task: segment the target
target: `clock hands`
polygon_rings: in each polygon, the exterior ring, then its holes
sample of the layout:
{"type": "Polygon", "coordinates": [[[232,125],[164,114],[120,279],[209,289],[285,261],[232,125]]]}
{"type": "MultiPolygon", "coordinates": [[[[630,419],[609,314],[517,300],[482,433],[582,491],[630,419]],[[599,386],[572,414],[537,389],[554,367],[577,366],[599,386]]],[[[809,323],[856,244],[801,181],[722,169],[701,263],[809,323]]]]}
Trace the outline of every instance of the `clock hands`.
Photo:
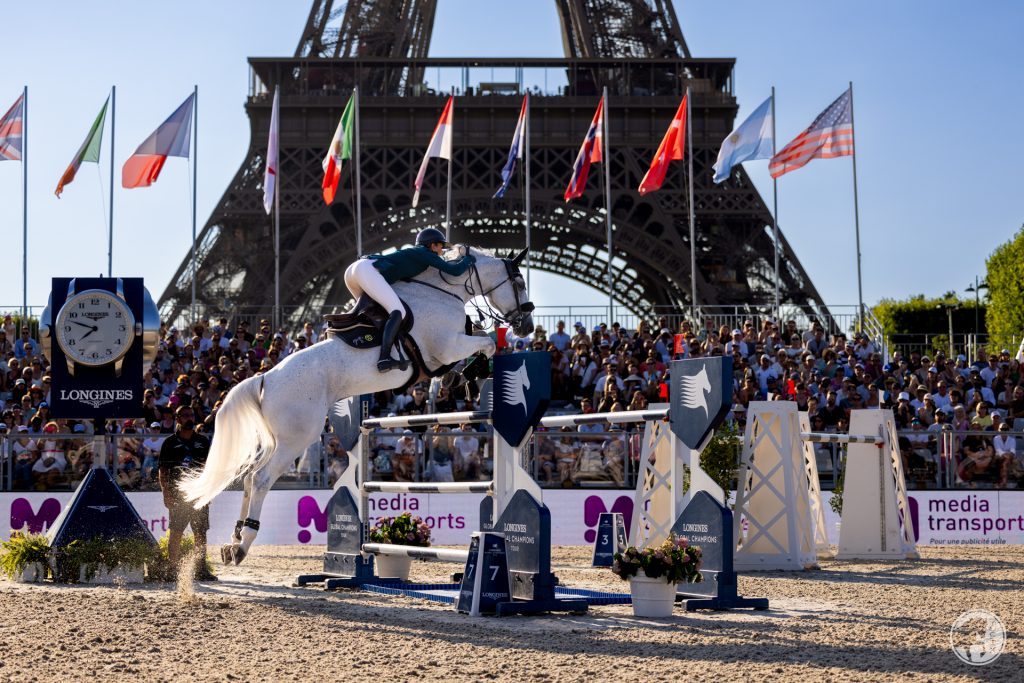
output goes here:
{"type": "Polygon", "coordinates": [[[89,328],[90,330],[94,330],[95,328],[94,326],[79,322],[80,321],[73,320],[69,320],[70,323],[78,325],[89,328]]]}

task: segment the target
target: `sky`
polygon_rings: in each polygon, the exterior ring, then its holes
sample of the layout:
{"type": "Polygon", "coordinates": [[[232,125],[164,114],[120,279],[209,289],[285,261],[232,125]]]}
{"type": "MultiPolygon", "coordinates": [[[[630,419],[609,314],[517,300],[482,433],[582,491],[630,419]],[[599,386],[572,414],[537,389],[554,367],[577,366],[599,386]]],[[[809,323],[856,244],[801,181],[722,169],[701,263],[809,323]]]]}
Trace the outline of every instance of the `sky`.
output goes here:
{"type": "MultiPolygon", "coordinates": [[[[676,11],[694,57],[735,57],[739,122],[776,88],[778,147],[796,136],[853,81],[865,302],[962,290],[984,271],[986,257],[1024,225],[1024,142],[1016,122],[1024,108],[1024,41],[1020,40],[1024,3],[1001,0],[973,3],[948,0],[863,1],[852,3],[675,0],[676,11]]],[[[161,294],[191,244],[190,160],[169,159],[158,183],[147,189],[121,190],[119,169],[127,157],[198,85],[198,214],[200,230],[242,162],[249,144],[249,124],[243,108],[249,85],[248,56],[292,56],[311,4],[303,0],[228,2],[133,3],[98,0],[88,3],[17,3],[5,8],[6,36],[0,44],[0,114],[29,86],[28,155],[28,304],[45,305],[51,277],[105,274],[107,266],[106,204],[109,190],[109,123],[100,164],[85,164],[59,201],[52,193],[113,85],[117,86],[114,213],[114,274],[142,277],[155,298],[161,294]]],[[[857,300],[851,162],[848,158],[815,161],[779,180],[779,224],[827,305],[855,304],[857,300]]],[[[554,0],[439,0],[430,56],[561,56],[559,25],[554,0]]],[[[0,311],[21,307],[22,200],[21,163],[0,162],[0,231],[6,265],[0,293],[0,311]]],[[[532,283],[537,304],[604,304],[603,296],[584,286],[537,273],[532,283]]],[[[745,164],[766,202],[772,198],[766,160],[745,164]]]]}

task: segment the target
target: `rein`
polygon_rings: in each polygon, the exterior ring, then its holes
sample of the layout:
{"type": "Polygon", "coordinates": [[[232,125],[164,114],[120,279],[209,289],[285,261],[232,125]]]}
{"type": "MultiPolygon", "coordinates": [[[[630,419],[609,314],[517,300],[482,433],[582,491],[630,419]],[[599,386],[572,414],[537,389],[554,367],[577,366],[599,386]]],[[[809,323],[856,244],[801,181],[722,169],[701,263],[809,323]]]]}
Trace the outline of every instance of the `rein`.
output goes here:
{"type": "Polygon", "coordinates": [[[517,268],[514,268],[508,259],[500,259],[505,267],[507,277],[488,289],[485,288],[476,264],[471,265],[467,278],[462,282],[451,282],[445,279],[445,274],[439,271],[439,276],[444,283],[454,288],[461,286],[468,296],[466,300],[457,294],[433,284],[414,278],[406,278],[406,281],[428,287],[444,293],[460,301],[464,305],[469,302],[477,312],[478,322],[473,322],[473,326],[478,330],[485,330],[487,318],[494,327],[500,322],[517,328],[524,316],[534,310],[534,305],[528,301],[522,303],[519,289],[516,285],[515,278],[520,275],[517,268]],[[495,309],[485,297],[507,283],[511,283],[516,306],[512,312],[504,313],[495,309]],[[485,309],[472,300],[477,296],[483,297],[485,309]],[[474,274],[479,286],[479,292],[475,291],[472,284],[474,274]]]}

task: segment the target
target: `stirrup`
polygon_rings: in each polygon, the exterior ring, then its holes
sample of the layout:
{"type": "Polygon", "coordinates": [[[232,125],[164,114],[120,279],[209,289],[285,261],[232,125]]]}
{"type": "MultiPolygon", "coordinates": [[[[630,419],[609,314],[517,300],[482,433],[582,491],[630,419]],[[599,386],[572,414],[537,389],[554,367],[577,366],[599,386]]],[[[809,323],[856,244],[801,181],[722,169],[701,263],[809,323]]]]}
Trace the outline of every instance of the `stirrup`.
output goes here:
{"type": "Polygon", "coordinates": [[[378,360],[377,367],[379,372],[387,372],[396,369],[404,371],[408,369],[409,365],[409,361],[404,359],[402,360],[398,360],[389,357],[378,360]]]}

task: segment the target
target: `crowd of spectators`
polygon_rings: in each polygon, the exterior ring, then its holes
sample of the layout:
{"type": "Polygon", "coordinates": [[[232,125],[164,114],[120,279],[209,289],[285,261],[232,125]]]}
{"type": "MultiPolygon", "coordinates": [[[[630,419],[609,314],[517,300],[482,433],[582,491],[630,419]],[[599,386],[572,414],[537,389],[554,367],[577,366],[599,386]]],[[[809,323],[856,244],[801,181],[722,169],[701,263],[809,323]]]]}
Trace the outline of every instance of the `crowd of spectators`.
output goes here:
{"type": "MultiPolygon", "coordinates": [[[[1024,431],[1024,386],[1020,363],[1006,348],[992,354],[980,349],[976,358],[894,352],[888,360],[865,334],[846,336],[813,319],[801,330],[795,320],[742,321],[734,328],[708,320],[701,328],[684,319],[672,330],[665,317],[629,331],[617,323],[587,328],[577,321],[570,331],[562,320],[549,332],[539,325],[529,338],[500,337],[500,354],[544,350],[551,354],[552,408],[559,413],[636,411],[667,400],[666,372],[672,359],[728,355],[733,358],[734,390],[730,419],[742,428],[750,401],[787,400],[806,412],[815,431],[847,431],[851,409],[891,407],[900,430],[906,468],[916,479],[937,479],[943,462],[954,463],[957,483],[1015,486],[1024,476],[1014,432],[1024,431]]],[[[155,360],[145,372],[141,418],[103,423],[57,420],[50,417],[48,361],[28,328],[18,330],[8,315],[0,328],[0,352],[6,360],[6,372],[0,374],[0,437],[8,437],[6,470],[15,489],[71,487],[93,466],[109,466],[123,487],[156,490],[155,462],[163,438],[174,432],[174,410],[183,405],[193,408],[198,431],[213,436],[218,408],[236,383],[269,369],[294,352],[322,340],[310,322],[297,332],[273,331],[269,320],[230,326],[225,318],[183,330],[163,324],[155,360]]],[[[444,426],[378,431],[370,436],[374,477],[399,480],[455,481],[489,478],[492,468],[486,426],[466,424],[452,430],[444,426]]],[[[532,446],[531,468],[542,485],[628,484],[640,454],[637,430],[599,424],[539,433],[532,446]]],[[[436,379],[401,392],[384,391],[372,396],[370,413],[380,416],[475,410],[480,406],[476,383],[452,387],[436,379]]],[[[324,439],[297,460],[295,473],[312,470],[326,473],[326,484],[336,479],[347,464],[347,454],[327,423],[324,439]]]]}

